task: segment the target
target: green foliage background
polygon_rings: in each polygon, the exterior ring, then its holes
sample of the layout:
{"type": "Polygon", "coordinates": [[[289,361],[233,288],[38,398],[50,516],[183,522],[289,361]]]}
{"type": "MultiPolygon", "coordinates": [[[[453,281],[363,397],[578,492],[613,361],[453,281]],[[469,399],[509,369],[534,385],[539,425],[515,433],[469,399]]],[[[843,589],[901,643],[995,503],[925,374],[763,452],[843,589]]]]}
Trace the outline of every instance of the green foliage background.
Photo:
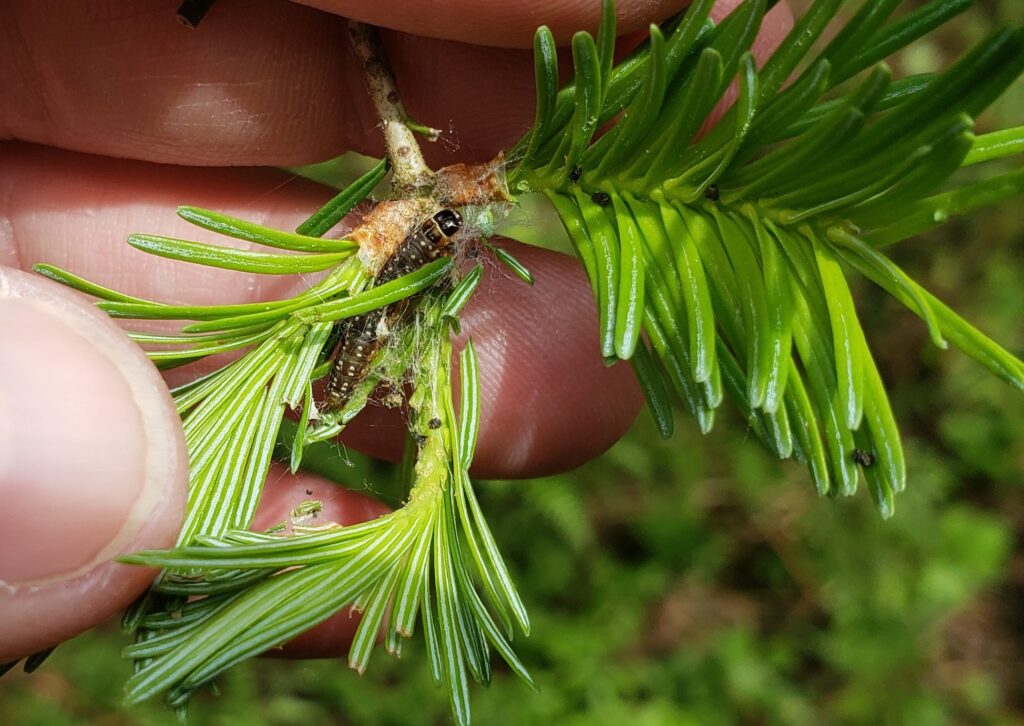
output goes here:
{"type": "MultiPolygon", "coordinates": [[[[895,301],[862,285],[854,293],[906,439],[910,485],[893,520],[881,522],[865,492],[850,500],[818,500],[802,467],[772,460],[734,414],[704,437],[686,415],[671,442],[661,441],[646,412],[625,439],[599,460],[564,477],[481,485],[480,497],[535,623],[532,637],[516,646],[542,691],[535,697],[499,665],[491,688],[474,692],[476,723],[642,724],[821,723],[877,724],[1020,723],[1024,716],[1024,632],[1019,614],[1024,603],[1024,490],[1024,401],[963,355],[929,347],[924,326],[895,301]]],[[[245,663],[226,674],[222,696],[200,695],[191,707],[190,724],[447,724],[448,702],[431,684],[425,659],[410,651],[401,662],[380,655],[363,678],[338,661],[245,663]]],[[[894,259],[977,326],[1018,354],[1024,347],[1024,228],[1019,203],[1011,203],[900,245],[894,259]]],[[[177,719],[157,701],[125,709],[120,688],[130,665],[118,655],[124,640],[112,623],[61,647],[33,677],[14,671],[0,681],[0,724],[173,724],[177,719]]],[[[901,57],[906,74],[932,70],[969,47],[998,19],[1024,23],[1024,9],[1018,0],[985,3],[901,57]]],[[[983,130],[1022,123],[1024,83],[1019,82],[981,122],[983,130]]]]}

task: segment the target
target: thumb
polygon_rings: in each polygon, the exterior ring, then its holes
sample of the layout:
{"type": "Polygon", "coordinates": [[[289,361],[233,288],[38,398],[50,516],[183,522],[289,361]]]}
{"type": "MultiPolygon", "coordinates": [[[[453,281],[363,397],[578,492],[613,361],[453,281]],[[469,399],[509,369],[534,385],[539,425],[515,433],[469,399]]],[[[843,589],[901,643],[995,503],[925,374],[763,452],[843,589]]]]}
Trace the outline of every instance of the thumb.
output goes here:
{"type": "Polygon", "coordinates": [[[162,378],[139,350],[115,325],[73,293],[27,273],[0,267],[0,664],[56,644],[83,631],[128,605],[151,581],[154,571],[115,563],[112,559],[131,550],[171,546],[182,519],[187,480],[187,460],[179,420],[162,378]]]}

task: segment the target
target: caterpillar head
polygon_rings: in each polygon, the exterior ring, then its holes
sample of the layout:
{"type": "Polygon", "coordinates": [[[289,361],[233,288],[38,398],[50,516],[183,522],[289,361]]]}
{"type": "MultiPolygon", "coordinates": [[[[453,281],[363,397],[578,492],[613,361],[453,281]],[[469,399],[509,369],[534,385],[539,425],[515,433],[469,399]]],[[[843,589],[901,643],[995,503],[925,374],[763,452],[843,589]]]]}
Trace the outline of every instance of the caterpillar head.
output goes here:
{"type": "Polygon", "coordinates": [[[442,233],[448,239],[458,232],[462,225],[462,217],[457,211],[450,209],[443,209],[434,215],[433,219],[442,233]]]}

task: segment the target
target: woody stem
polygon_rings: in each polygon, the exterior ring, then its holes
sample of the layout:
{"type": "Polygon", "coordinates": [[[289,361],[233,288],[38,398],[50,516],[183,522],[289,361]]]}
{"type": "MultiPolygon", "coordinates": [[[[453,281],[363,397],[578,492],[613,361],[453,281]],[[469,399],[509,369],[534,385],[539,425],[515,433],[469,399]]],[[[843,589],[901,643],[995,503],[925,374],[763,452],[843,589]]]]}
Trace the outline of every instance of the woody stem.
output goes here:
{"type": "Polygon", "coordinates": [[[382,124],[386,150],[393,172],[392,185],[401,194],[419,195],[432,186],[434,174],[427,165],[412,130],[406,124],[406,115],[394,82],[394,77],[378,32],[375,27],[356,21],[349,21],[349,32],[351,43],[362,64],[367,88],[382,124]]]}

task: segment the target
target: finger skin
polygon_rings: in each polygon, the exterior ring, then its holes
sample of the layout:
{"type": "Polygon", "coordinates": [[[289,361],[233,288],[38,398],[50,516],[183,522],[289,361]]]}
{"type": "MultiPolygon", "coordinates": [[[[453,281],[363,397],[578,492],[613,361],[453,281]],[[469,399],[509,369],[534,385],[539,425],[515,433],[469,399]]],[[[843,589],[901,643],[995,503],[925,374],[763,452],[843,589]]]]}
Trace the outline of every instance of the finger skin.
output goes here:
{"type": "MultiPolygon", "coordinates": [[[[208,170],[168,167],[75,154],[26,145],[0,146],[0,258],[29,270],[37,261],[54,264],[95,282],[133,295],[170,302],[206,304],[257,301],[293,295],[310,285],[304,278],[249,275],[173,261],[142,253],[123,242],[129,232],[154,231],[167,236],[248,247],[246,243],[220,237],[188,225],[174,214],[175,204],[185,201],[281,228],[292,228],[330,195],[312,184],[264,170],[208,170]]],[[[477,342],[484,410],[474,474],[487,477],[523,477],[563,471],[599,454],[624,433],[640,409],[641,397],[630,369],[624,364],[605,369],[599,353],[596,315],[590,288],[580,267],[570,257],[516,245],[515,252],[537,277],[533,289],[487,258],[488,274],[465,315],[465,330],[477,342]]],[[[379,415],[379,410],[370,411],[351,427],[345,440],[359,450],[395,459],[406,428],[399,414],[379,415]]]]}
{"type": "MultiPolygon", "coordinates": [[[[381,156],[381,136],[347,38],[343,18],[286,2],[219,2],[195,31],[183,27],[172,18],[175,4],[141,0],[31,0],[0,0],[0,42],[0,136],[86,152],[167,163],[213,166],[292,165],[319,161],[350,149],[381,156]]],[[[412,117],[446,132],[440,143],[427,144],[426,155],[433,166],[468,159],[483,160],[512,145],[531,126],[534,106],[533,63],[530,50],[489,48],[463,42],[386,31],[383,36],[405,105],[412,117]]],[[[457,1],[470,7],[461,17],[440,12],[431,0],[375,2],[345,4],[345,10],[385,13],[411,32],[428,33],[431,28],[417,26],[424,11],[461,34],[458,40],[478,43],[473,24],[497,28],[518,21],[532,28],[549,16],[526,12],[541,0],[517,7],[505,3],[457,1]],[[504,25],[493,20],[506,13],[504,25]]],[[[762,60],[792,23],[782,3],[767,16],[754,52],[762,60]]],[[[568,10],[580,10],[579,23],[592,22],[598,2],[555,0],[549,12],[565,15],[568,27],[579,27],[568,10]]],[[[668,11],[671,1],[621,3],[619,16],[653,18],[668,11]]],[[[731,0],[716,5],[718,17],[738,2],[731,0]]]]}
{"type": "Polygon", "coordinates": [[[0,266],[0,324],[6,331],[0,354],[0,663],[15,659],[68,639],[127,606],[152,581],[152,570],[113,563],[112,558],[135,550],[170,546],[174,542],[184,510],[188,461],[177,415],[163,382],[145,357],[108,318],[84,303],[78,296],[36,276],[0,266]]]}
{"type": "MultiPolygon", "coordinates": [[[[574,32],[581,30],[597,33],[602,4],[593,0],[517,0],[513,2],[502,2],[474,0],[447,0],[443,3],[430,0],[302,0],[304,4],[329,12],[397,31],[436,38],[499,47],[530,48],[537,26],[547,25],[560,45],[568,44],[574,32]]],[[[665,20],[688,4],[685,0],[620,0],[616,5],[616,28],[620,35],[646,29],[650,23],[665,20]]]]}

